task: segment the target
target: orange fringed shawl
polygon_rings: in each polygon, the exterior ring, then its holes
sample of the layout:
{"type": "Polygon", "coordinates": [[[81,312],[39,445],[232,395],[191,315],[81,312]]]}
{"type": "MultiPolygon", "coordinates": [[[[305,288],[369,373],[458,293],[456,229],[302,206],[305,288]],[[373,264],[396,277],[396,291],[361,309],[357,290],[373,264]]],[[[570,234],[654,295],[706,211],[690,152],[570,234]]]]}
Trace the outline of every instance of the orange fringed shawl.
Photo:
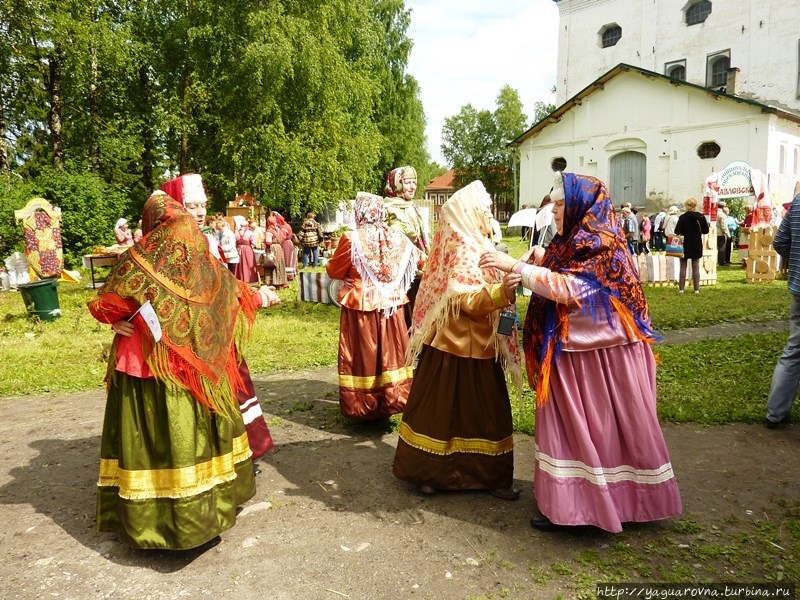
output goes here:
{"type": "MultiPolygon", "coordinates": [[[[88,304],[93,314],[130,315],[149,299],[160,321],[163,337],[156,344],[149,335],[144,335],[143,356],[157,379],[170,382],[190,391],[197,401],[221,415],[230,416],[237,412],[236,390],[244,387],[238,369],[237,348],[248,338],[257,308],[250,291],[227,270],[222,263],[209,254],[206,240],[193,219],[178,202],[165,194],[157,192],[146,202],[143,213],[143,238],[123,254],[96,298],[88,304]]],[[[146,328],[144,321],[138,314],[134,319],[135,327],[146,328]]]]}

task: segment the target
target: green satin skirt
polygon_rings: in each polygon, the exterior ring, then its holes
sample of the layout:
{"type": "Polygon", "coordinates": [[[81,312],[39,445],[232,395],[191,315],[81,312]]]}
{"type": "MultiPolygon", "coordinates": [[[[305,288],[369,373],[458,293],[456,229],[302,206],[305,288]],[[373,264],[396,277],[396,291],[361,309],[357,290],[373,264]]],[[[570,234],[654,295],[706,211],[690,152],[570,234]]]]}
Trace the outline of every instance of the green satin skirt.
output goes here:
{"type": "Polygon", "coordinates": [[[152,379],[141,379],[115,371],[111,376],[103,427],[97,505],[97,530],[118,533],[121,540],[136,548],[189,549],[204,544],[235,524],[236,508],[255,495],[254,474],[245,426],[237,410],[235,420],[230,421],[212,413],[194,400],[186,390],[152,379]]]}

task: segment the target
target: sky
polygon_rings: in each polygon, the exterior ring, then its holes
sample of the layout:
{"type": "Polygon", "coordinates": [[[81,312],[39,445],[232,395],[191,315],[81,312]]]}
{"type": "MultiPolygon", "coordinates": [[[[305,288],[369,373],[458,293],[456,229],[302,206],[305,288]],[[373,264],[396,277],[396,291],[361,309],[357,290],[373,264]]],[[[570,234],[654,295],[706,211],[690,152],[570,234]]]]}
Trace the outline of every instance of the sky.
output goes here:
{"type": "Polygon", "coordinates": [[[445,118],[457,115],[463,106],[470,104],[478,110],[495,110],[497,95],[506,83],[519,92],[528,121],[532,120],[535,101],[555,102],[554,95],[549,91],[556,81],[558,10],[554,0],[405,0],[406,7],[411,10],[411,24],[407,35],[414,41],[407,71],[420,83],[420,96],[427,120],[426,131],[429,152],[433,160],[444,166],[446,162],[441,153],[441,132],[445,118]]]}

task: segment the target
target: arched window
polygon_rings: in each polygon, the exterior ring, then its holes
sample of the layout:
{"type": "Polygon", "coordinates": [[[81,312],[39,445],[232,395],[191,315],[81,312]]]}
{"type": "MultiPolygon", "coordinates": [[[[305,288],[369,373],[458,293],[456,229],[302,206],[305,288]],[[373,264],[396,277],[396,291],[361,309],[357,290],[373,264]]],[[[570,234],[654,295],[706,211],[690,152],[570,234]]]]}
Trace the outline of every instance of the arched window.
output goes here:
{"type": "Polygon", "coordinates": [[[686,79],[686,69],[684,65],[676,65],[671,67],[667,73],[667,76],[674,79],[685,81],[686,79]]]}
{"type": "Polygon", "coordinates": [[[701,0],[693,4],[686,9],[685,16],[687,25],[694,25],[704,22],[712,12],[712,4],[710,0],[701,0]]]}
{"type": "Polygon", "coordinates": [[[721,151],[721,147],[715,142],[703,142],[698,148],[697,152],[698,156],[702,159],[708,159],[715,158],[719,155],[721,151]]]}
{"type": "Polygon", "coordinates": [[[604,48],[610,47],[616,45],[622,36],[622,28],[618,25],[615,24],[607,26],[602,32],[601,37],[601,46],[604,48]]]}
{"type": "Polygon", "coordinates": [[[708,61],[707,78],[707,87],[716,87],[725,86],[727,82],[727,75],[730,64],[730,56],[726,53],[709,57],[708,61]]]}

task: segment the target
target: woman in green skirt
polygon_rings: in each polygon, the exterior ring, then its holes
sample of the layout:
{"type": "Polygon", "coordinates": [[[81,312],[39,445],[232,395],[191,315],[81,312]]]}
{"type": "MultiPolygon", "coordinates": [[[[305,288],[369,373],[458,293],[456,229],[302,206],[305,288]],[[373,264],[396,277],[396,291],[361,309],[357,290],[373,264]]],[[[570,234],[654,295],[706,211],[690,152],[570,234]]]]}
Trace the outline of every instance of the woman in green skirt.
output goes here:
{"type": "Polygon", "coordinates": [[[178,201],[158,191],[146,203],[143,215],[143,238],[123,254],[88,309],[99,321],[111,324],[116,334],[107,373],[108,396],[103,428],[97,508],[97,529],[117,532],[121,539],[136,548],[187,549],[201,546],[235,524],[236,508],[255,494],[251,453],[235,393],[243,384],[238,368],[237,347],[249,333],[257,307],[278,303],[277,295],[265,287],[257,291],[236,280],[220,261],[209,254],[205,238],[190,215],[178,201]]]}

